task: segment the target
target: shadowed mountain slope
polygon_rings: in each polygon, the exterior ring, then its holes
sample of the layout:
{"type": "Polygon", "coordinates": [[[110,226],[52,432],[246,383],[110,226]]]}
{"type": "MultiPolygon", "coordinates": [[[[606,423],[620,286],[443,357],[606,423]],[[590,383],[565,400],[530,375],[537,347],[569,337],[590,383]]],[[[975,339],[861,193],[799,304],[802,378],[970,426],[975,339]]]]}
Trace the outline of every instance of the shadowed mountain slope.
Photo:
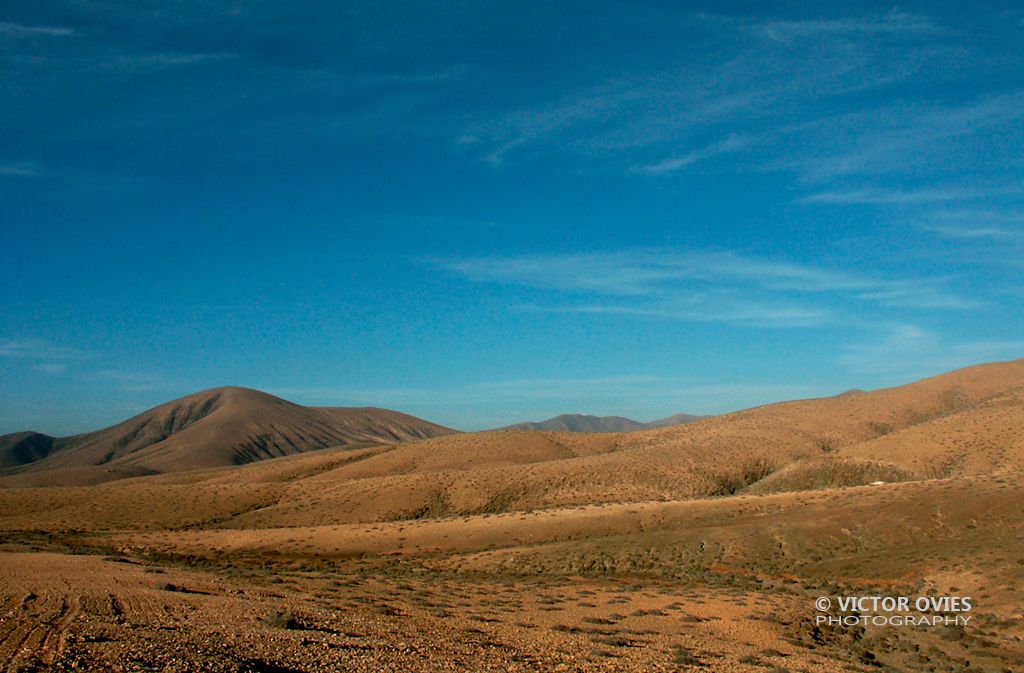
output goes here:
{"type": "Polygon", "coordinates": [[[36,432],[24,431],[11,434],[0,436],[0,469],[19,466],[39,460],[46,457],[54,450],[57,439],[51,436],[36,432]]]}

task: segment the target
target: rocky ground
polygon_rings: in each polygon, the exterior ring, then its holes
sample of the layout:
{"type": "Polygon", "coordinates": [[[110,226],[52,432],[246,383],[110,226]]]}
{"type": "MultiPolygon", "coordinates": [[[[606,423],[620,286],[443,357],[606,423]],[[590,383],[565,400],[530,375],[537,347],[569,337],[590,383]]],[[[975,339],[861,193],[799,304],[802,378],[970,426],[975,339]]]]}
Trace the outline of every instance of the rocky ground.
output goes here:
{"type": "Polygon", "coordinates": [[[357,572],[343,567],[314,571],[256,568],[197,569],[120,557],[50,551],[23,542],[6,544],[0,555],[0,667],[4,670],[307,672],[333,671],[727,671],[761,673],[891,670],[1013,670],[996,665],[974,666],[942,650],[942,642],[955,644],[965,635],[942,632],[936,645],[922,647],[921,633],[869,633],[861,629],[816,629],[813,624],[813,592],[798,585],[767,591],[724,576],[720,581],[695,583],[637,578],[521,577],[443,573],[384,564],[357,572]],[[897,656],[907,669],[879,662],[897,656]]]}

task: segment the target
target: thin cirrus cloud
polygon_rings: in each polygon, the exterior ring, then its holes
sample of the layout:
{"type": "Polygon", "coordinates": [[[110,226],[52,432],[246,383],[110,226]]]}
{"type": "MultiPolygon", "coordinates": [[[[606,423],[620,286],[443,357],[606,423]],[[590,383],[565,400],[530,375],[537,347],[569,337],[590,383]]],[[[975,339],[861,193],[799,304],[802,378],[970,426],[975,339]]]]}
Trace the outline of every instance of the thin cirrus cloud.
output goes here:
{"type": "Polygon", "coordinates": [[[7,359],[30,371],[51,376],[63,375],[72,372],[78,380],[96,382],[116,390],[127,392],[137,392],[157,390],[167,388],[170,383],[160,376],[143,372],[136,372],[110,368],[82,370],[82,365],[95,361],[97,355],[80,349],[56,344],[42,339],[9,339],[0,342],[0,359],[7,359]]]}
{"type": "MultiPolygon", "coordinates": [[[[568,146],[577,152],[615,156],[686,140],[690,134],[721,128],[729,124],[748,123],[790,110],[817,92],[838,92],[855,86],[856,65],[837,61],[824,68],[816,64],[767,62],[751,53],[740,55],[710,68],[698,70],[683,67],[647,75],[616,79],[568,95],[556,103],[531,107],[471,127],[459,138],[464,145],[490,147],[484,159],[492,163],[503,163],[515,152],[527,156],[553,145],[568,146]]],[[[708,151],[678,165],[691,164],[716,153],[708,151]]],[[[679,161],[678,155],[660,161],[679,161]]],[[[717,144],[727,147],[728,138],[717,144]]],[[[689,150],[683,156],[701,150],[689,150]]]]}
{"type": "Polygon", "coordinates": [[[938,224],[925,226],[926,229],[951,239],[970,240],[986,239],[1000,241],[1019,241],[1024,240],[1024,231],[1012,230],[1004,227],[992,226],[971,226],[957,225],[938,224]]]}
{"type": "Polygon", "coordinates": [[[144,392],[164,389],[170,387],[170,383],[162,377],[148,373],[128,371],[116,369],[103,369],[87,373],[86,378],[112,387],[117,390],[124,392],[144,392]]]}
{"type": "Polygon", "coordinates": [[[78,64],[81,66],[132,73],[141,72],[149,72],[193,66],[213,63],[230,59],[238,58],[238,54],[231,52],[153,52],[140,54],[122,53],[114,53],[106,54],[99,58],[78,64]]]}
{"type": "Polygon", "coordinates": [[[1023,188],[1013,181],[1024,166],[1024,91],[1001,84],[951,99],[933,95],[970,78],[971,71],[995,68],[984,56],[984,46],[968,28],[950,29],[930,17],[896,10],[881,14],[786,21],[694,16],[694,20],[723,38],[704,50],[698,69],[682,62],[658,71],[611,77],[546,103],[537,103],[468,127],[461,138],[462,147],[476,148],[491,163],[532,160],[558,153],[570,157],[586,154],[589,165],[665,180],[699,170],[712,161],[715,172],[788,174],[796,180],[796,203],[913,208],[1020,197],[1023,188]]]}
{"type": "Polygon", "coordinates": [[[629,171],[633,173],[641,173],[653,175],[661,175],[675,172],[708,159],[741,151],[752,143],[748,137],[731,134],[727,138],[677,156],[673,156],[653,163],[639,165],[631,167],[629,171]]]}
{"type": "Polygon", "coordinates": [[[25,178],[36,178],[44,176],[44,172],[35,165],[31,164],[18,163],[20,164],[12,164],[0,165],[0,177],[25,178]]]}
{"type": "Polygon", "coordinates": [[[84,359],[91,356],[86,352],[73,348],[57,345],[45,340],[36,339],[14,340],[0,341],[0,358],[22,359],[29,360],[69,360],[84,359]]]}
{"type": "Polygon", "coordinates": [[[952,185],[915,189],[861,188],[825,191],[810,194],[801,198],[801,202],[807,204],[852,205],[906,205],[974,201],[988,198],[1024,194],[1024,188],[1020,185],[1002,185],[974,187],[952,185]]]}
{"type": "Polygon", "coordinates": [[[76,35],[76,31],[70,28],[61,26],[32,26],[19,24],[11,22],[0,22],[0,36],[9,39],[29,38],[40,37],[62,37],[76,35]]]}
{"type": "Polygon", "coordinates": [[[588,291],[610,295],[645,295],[657,290],[661,283],[685,280],[737,280],[758,283],[778,289],[803,289],[809,291],[867,288],[872,284],[840,273],[784,262],[768,261],[727,252],[657,250],[653,249],[603,253],[542,254],[501,257],[485,257],[435,261],[439,266],[473,280],[498,282],[574,291],[588,291]]]}
{"type": "Polygon", "coordinates": [[[926,16],[893,10],[885,14],[868,15],[863,17],[826,20],[818,19],[806,20],[768,21],[754,24],[748,29],[766,38],[782,42],[803,38],[827,36],[904,35],[933,35],[948,32],[926,16]]]}
{"type": "Polygon", "coordinates": [[[43,363],[33,366],[33,370],[51,375],[56,375],[65,373],[69,367],[64,363],[43,363]]]}
{"type": "Polygon", "coordinates": [[[986,240],[1005,243],[1024,243],[1024,211],[1014,208],[996,208],[990,207],[974,209],[950,209],[937,211],[928,215],[923,228],[946,238],[963,241],[979,241],[986,240]]]}
{"type": "Polygon", "coordinates": [[[552,313],[588,315],[622,315],[699,322],[742,323],[770,327],[814,327],[823,325],[834,320],[834,313],[827,309],[788,305],[777,302],[756,303],[746,299],[739,292],[717,292],[711,301],[707,294],[676,300],[668,299],[633,305],[592,304],[547,306],[521,306],[519,310],[552,313]]]}
{"type": "Polygon", "coordinates": [[[890,327],[877,340],[847,344],[843,353],[837,360],[840,365],[855,373],[868,374],[899,373],[903,375],[919,375],[947,370],[993,360],[1018,358],[1024,356],[1024,341],[980,340],[952,343],[934,333],[914,325],[903,324],[890,327]]]}
{"type": "MultiPolygon", "coordinates": [[[[1019,135],[1024,128],[1024,92],[1016,91],[983,97],[956,105],[898,103],[866,111],[822,116],[793,123],[770,125],[751,133],[743,122],[725,126],[724,137],[660,159],[631,166],[627,172],[654,175],[675,174],[704,162],[725,157],[737,159],[728,169],[745,172],[776,172],[792,174],[804,185],[819,185],[844,179],[907,176],[930,179],[956,180],[967,171],[999,176],[1021,162],[1014,148],[1020,147],[1019,135]],[[989,147],[989,151],[977,152],[978,147],[989,147]]],[[[850,203],[909,203],[933,200],[967,200],[981,196],[1012,193],[1014,188],[994,186],[987,189],[943,188],[905,195],[877,189],[849,189],[813,193],[798,199],[805,204],[840,199],[850,203]]]]}
{"type": "Polygon", "coordinates": [[[958,296],[946,289],[944,279],[886,279],[855,275],[840,271],[740,255],[733,252],[635,250],[619,252],[533,255],[435,260],[434,264],[467,280],[558,291],[564,295],[555,305],[526,304],[524,310],[587,314],[620,314],[696,321],[749,323],[773,326],[804,327],[835,321],[834,302],[929,310],[966,310],[980,307],[983,302],[958,296]]]}
{"type": "MultiPolygon", "coordinates": [[[[954,105],[935,103],[895,103],[879,108],[822,118],[800,126],[795,134],[806,149],[797,151],[784,160],[775,160],[769,167],[792,171],[807,182],[819,182],[851,175],[879,175],[917,171],[954,173],[967,167],[974,169],[992,158],[977,153],[978,143],[991,144],[993,137],[1003,151],[1024,124],[1024,92],[1013,91],[984,96],[954,105]]],[[[998,151],[994,153],[997,162],[1003,160],[998,151]]],[[[1011,151],[1005,161],[1013,162],[1011,151]]]]}
{"type": "Polygon", "coordinates": [[[798,122],[805,123],[823,118],[815,106],[838,96],[882,87],[920,73],[925,66],[950,56],[955,48],[935,44],[935,38],[946,31],[926,17],[896,12],[829,21],[778,21],[732,20],[706,15],[693,16],[694,21],[723,38],[718,42],[732,46],[711,48],[696,68],[682,62],[660,71],[608,78],[604,82],[580,89],[556,101],[523,108],[499,118],[479,123],[464,132],[462,139],[490,149],[484,157],[493,162],[505,161],[515,150],[525,155],[551,147],[553,139],[570,140],[572,148],[604,153],[634,153],[647,147],[658,153],[667,144],[687,146],[655,160],[626,164],[656,174],[681,168],[719,154],[713,148],[731,150],[731,134],[750,131],[751,124],[772,135],[798,122]],[[691,136],[724,131],[724,139],[695,145],[691,136]],[[865,42],[887,46],[899,39],[899,48],[867,49],[865,42]],[[807,45],[814,55],[792,46],[793,40],[807,45]]]}

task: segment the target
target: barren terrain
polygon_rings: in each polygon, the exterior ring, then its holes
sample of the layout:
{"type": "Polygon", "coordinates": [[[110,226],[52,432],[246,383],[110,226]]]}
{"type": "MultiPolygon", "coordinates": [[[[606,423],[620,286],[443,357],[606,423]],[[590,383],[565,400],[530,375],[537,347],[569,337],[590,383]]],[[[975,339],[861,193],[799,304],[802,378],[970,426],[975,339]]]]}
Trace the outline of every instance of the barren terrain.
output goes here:
{"type": "MultiPolygon", "coordinates": [[[[876,671],[1016,671],[1024,652],[1024,360],[970,368],[897,388],[776,404],[657,430],[601,434],[500,431],[335,447],[241,465],[196,465],[162,474],[70,482],[57,453],[0,481],[0,666],[5,670],[422,671],[876,671]],[[971,596],[975,607],[966,626],[817,626],[815,597],[840,595],[971,596]]],[[[223,432],[208,421],[204,438],[223,432]]]]}

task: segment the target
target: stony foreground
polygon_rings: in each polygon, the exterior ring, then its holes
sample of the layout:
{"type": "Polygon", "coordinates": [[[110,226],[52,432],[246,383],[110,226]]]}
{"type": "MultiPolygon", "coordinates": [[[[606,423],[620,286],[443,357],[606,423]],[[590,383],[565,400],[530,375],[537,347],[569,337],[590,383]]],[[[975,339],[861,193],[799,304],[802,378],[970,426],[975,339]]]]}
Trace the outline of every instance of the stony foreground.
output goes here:
{"type": "Polygon", "coordinates": [[[704,585],[670,581],[580,578],[516,579],[510,577],[439,575],[414,568],[380,567],[358,573],[335,571],[200,570],[151,564],[125,558],[38,551],[27,545],[7,544],[0,556],[0,667],[5,670],[309,672],[320,671],[645,671],[827,672],[879,670],[879,657],[905,661],[912,670],[1012,670],[966,663],[962,656],[979,645],[947,630],[888,633],[841,628],[820,630],[814,627],[812,601],[799,586],[772,592],[740,586],[731,579],[704,585]]]}

